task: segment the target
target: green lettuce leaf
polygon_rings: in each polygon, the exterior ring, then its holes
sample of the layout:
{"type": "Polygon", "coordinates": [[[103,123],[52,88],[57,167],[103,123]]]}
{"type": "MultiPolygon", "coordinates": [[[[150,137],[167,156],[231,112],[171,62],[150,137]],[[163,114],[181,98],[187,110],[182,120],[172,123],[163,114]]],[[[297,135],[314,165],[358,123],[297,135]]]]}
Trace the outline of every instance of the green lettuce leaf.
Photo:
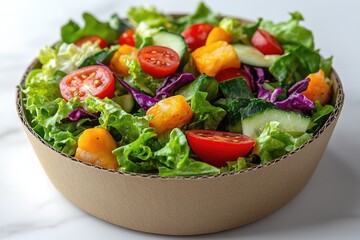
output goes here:
{"type": "Polygon", "coordinates": [[[219,85],[215,78],[215,77],[208,76],[205,74],[201,74],[201,75],[197,77],[194,81],[180,88],[176,91],[176,94],[181,95],[185,97],[187,101],[189,101],[193,98],[197,91],[205,92],[208,94],[206,100],[210,101],[214,100],[217,96],[219,88],[219,85]]]}
{"type": "Polygon", "coordinates": [[[270,66],[269,70],[278,81],[280,82],[281,86],[288,89],[295,83],[306,78],[309,73],[313,73],[319,71],[321,58],[318,52],[309,49],[303,46],[299,46],[292,51],[287,53],[274,62],[274,64],[270,66]]]}
{"type": "Polygon", "coordinates": [[[149,127],[149,117],[138,117],[128,113],[122,109],[120,105],[108,98],[102,99],[89,95],[84,102],[87,110],[93,113],[100,112],[99,122],[102,127],[108,130],[116,131],[116,135],[119,135],[121,138],[121,145],[127,144],[132,142],[139,138],[142,133],[145,129],[149,127]]]}
{"type": "Polygon", "coordinates": [[[95,35],[99,36],[109,43],[115,43],[118,37],[118,29],[113,29],[108,22],[101,22],[94,17],[94,16],[89,13],[83,13],[83,19],[85,23],[84,27],[80,28],[78,24],[71,20],[66,24],[61,27],[61,36],[63,41],[67,43],[72,43],[81,38],[82,37],[90,35],[95,35]]]}
{"type": "Polygon", "coordinates": [[[167,135],[157,139],[156,134],[153,128],[145,128],[137,140],[116,149],[112,152],[116,155],[120,167],[119,171],[143,173],[157,173],[161,176],[187,176],[219,173],[219,169],[202,162],[195,161],[189,158],[189,153],[190,149],[185,136],[181,130],[177,128],[173,129],[167,137],[167,135]]]}
{"type": "Polygon", "coordinates": [[[143,92],[144,92],[152,96],[155,96],[155,92],[158,87],[160,87],[161,84],[163,80],[161,77],[161,79],[155,78],[144,72],[141,67],[138,61],[127,59],[126,63],[129,68],[129,75],[125,77],[125,81],[127,81],[131,86],[136,88],[143,92]]]}
{"type": "Polygon", "coordinates": [[[200,2],[197,8],[193,14],[190,14],[183,17],[177,19],[176,22],[178,29],[179,32],[183,31],[185,28],[193,24],[198,23],[208,23],[217,26],[219,23],[220,18],[218,14],[213,13],[203,2],[200,2]]]}
{"type": "Polygon", "coordinates": [[[332,68],[332,64],[333,58],[331,55],[331,57],[324,59],[326,58],[321,58],[320,67],[324,72],[326,77],[330,77],[330,75],[332,68]]]}
{"type": "Polygon", "coordinates": [[[300,23],[303,19],[302,15],[298,12],[290,13],[291,17],[290,21],[285,22],[281,22],[276,24],[271,21],[265,21],[261,22],[259,28],[264,29],[269,32],[276,37],[278,41],[284,45],[294,45],[296,46],[301,45],[312,50],[314,49],[314,41],[313,36],[311,31],[301,26],[300,27],[300,23]]]}
{"type": "Polygon", "coordinates": [[[194,113],[194,115],[189,125],[189,129],[205,129],[216,130],[221,121],[223,120],[226,115],[226,111],[220,107],[212,106],[206,99],[208,94],[204,92],[197,91],[194,96],[191,100],[191,107],[194,113]]]}
{"type": "Polygon", "coordinates": [[[240,157],[236,160],[238,161],[228,162],[227,161],[227,166],[223,167],[220,168],[220,171],[223,172],[228,172],[239,171],[247,168],[248,166],[248,165],[245,158],[241,157],[240,157]]]}
{"type": "Polygon", "coordinates": [[[156,134],[153,128],[145,128],[139,137],[134,141],[126,145],[120,147],[114,150],[113,153],[117,158],[118,163],[120,167],[119,170],[121,171],[128,172],[147,173],[157,171],[156,163],[153,157],[153,151],[148,144],[150,140],[156,137],[156,134]]]}
{"type": "Polygon", "coordinates": [[[83,67],[97,65],[97,62],[101,62],[105,64],[105,65],[109,65],[109,63],[112,57],[116,50],[105,49],[98,52],[93,55],[88,57],[80,64],[79,68],[81,68],[83,67]]]}
{"type": "Polygon", "coordinates": [[[84,61],[86,59],[101,51],[101,49],[95,44],[89,42],[82,45],[81,48],[78,47],[73,44],[69,44],[65,43],[60,44],[58,49],[53,48],[49,46],[42,48],[39,53],[39,61],[43,64],[42,68],[42,72],[48,79],[54,76],[55,72],[59,70],[67,74],[77,69],[84,61]]]}
{"type": "Polygon", "coordinates": [[[264,164],[269,162],[281,156],[298,148],[307,141],[311,139],[312,135],[308,133],[303,133],[302,135],[295,137],[288,133],[281,131],[279,127],[279,122],[273,121],[272,122],[266,123],[265,127],[261,134],[256,139],[259,155],[261,159],[261,163],[264,164]]]}
{"type": "Polygon", "coordinates": [[[219,23],[219,26],[232,36],[232,42],[236,42],[240,41],[246,43],[250,43],[250,41],[253,35],[258,28],[262,20],[263,19],[259,19],[256,23],[249,23],[243,22],[235,18],[228,17],[224,17],[219,23]]]}
{"type": "Polygon", "coordinates": [[[146,23],[148,26],[153,27],[160,27],[162,26],[170,28],[172,27],[173,19],[171,16],[165,14],[160,12],[153,6],[142,6],[138,7],[130,7],[127,13],[128,18],[132,24],[136,26],[141,22],[146,23]]]}
{"type": "Polygon", "coordinates": [[[151,26],[144,22],[142,22],[136,27],[135,32],[135,37],[136,47],[140,49],[146,46],[154,44],[153,43],[153,36],[160,31],[160,28],[155,27],[151,27],[151,26]]]}
{"type": "Polygon", "coordinates": [[[42,138],[56,149],[65,153],[65,154],[72,155],[75,153],[77,145],[77,140],[82,131],[91,126],[91,119],[82,119],[76,122],[61,123],[61,120],[67,117],[70,112],[75,108],[80,106],[80,102],[78,98],[74,98],[67,102],[60,97],[58,83],[53,79],[47,78],[40,69],[36,69],[29,74],[25,85],[22,90],[26,94],[24,98],[24,106],[27,111],[27,116],[32,127],[42,138]]]}
{"type": "Polygon", "coordinates": [[[333,112],[334,108],[332,105],[328,105],[322,106],[320,102],[319,101],[315,101],[315,106],[313,110],[312,111],[311,118],[311,122],[308,129],[308,132],[312,133],[316,133],[323,125],[327,119],[329,115],[333,112]]]}
{"type": "Polygon", "coordinates": [[[199,161],[195,161],[189,158],[190,147],[188,145],[187,140],[183,132],[180,129],[176,128],[171,131],[169,140],[164,147],[154,153],[154,157],[163,165],[159,167],[159,176],[188,176],[210,174],[216,174],[220,172],[218,168],[199,161]]]}

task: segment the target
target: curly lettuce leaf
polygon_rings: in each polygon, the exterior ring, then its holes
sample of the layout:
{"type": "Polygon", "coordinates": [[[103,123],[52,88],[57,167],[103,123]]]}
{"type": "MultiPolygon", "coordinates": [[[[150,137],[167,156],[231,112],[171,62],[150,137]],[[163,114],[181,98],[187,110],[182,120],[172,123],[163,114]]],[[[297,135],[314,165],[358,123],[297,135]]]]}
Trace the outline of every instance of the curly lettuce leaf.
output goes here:
{"type": "Polygon", "coordinates": [[[316,133],[323,125],[327,119],[329,115],[333,112],[334,108],[332,105],[324,105],[323,107],[319,101],[315,101],[315,106],[313,110],[312,109],[311,122],[309,126],[308,131],[308,132],[312,133],[316,133]]]}
{"type": "Polygon", "coordinates": [[[43,64],[42,69],[42,73],[48,77],[52,77],[57,71],[61,71],[67,74],[77,69],[84,61],[86,59],[100,52],[101,50],[97,45],[89,42],[84,44],[80,48],[72,44],[62,43],[58,49],[53,48],[49,46],[42,48],[39,53],[39,61],[43,64]]]}
{"type": "Polygon", "coordinates": [[[292,51],[287,53],[278,59],[274,64],[270,66],[269,70],[272,74],[280,83],[283,88],[288,89],[294,84],[298,81],[305,79],[309,73],[313,73],[318,71],[320,67],[321,58],[318,52],[312,50],[303,46],[299,46],[292,51]]]}
{"type": "Polygon", "coordinates": [[[185,16],[177,19],[176,22],[178,29],[179,32],[183,31],[185,28],[193,24],[198,23],[208,23],[213,25],[216,26],[219,24],[220,19],[219,15],[215,13],[210,9],[202,2],[200,2],[197,7],[194,13],[185,16]]]}
{"type": "Polygon", "coordinates": [[[163,79],[161,78],[162,79],[155,78],[144,72],[141,67],[138,61],[127,59],[126,64],[129,68],[129,75],[124,78],[124,80],[130,84],[131,86],[136,88],[143,92],[147,93],[151,96],[155,96],[156,89],[160,87],[162,83],[163,79]]]}
{"type": "Polygon", "coordinates": [[[90,123],[90,119],[85,118],[75,122],[62,123],[62,119],[67,118],[69,113],[76,107],[80,107],[80,99],[74,98],[67,102],[60,97],[58,83],[53,79],[49,79],[44,76],[40,69],[37,69],[32,71],[29,75],[25,85],[22,90],[26,95],[24,99],[24,106],[27,111],[30,124],[33,128],[42,138],[56,149],[65,153],[65,154],[72,155],[75,153],[77,145],[77,140],[80,133],[88,127],[90,123]]]}
{"type": "Polygon", "coordinates": [[[314,50],[314,41],[312,32],[304,27],[300,26],[300,21],[304,20],[302,15],[298,12],[292,12],[290,21],[282,22],[276,24],[271,21],[265,21],[261,22],[259,28],[264,29],[269,32],[276,37],[278,41],[284,45],[303,46],[312,50],[314,50]]]}
{"type": "Polygon", "coordinates": [[[249,23],[243,22],[235,18],[228,17],[224,17],[219,23],[219,26],[225,30],[226,32],[230,34],[232,38],[232,42],[236,42],[240,41],[246,43],[250,43],[251,38],[255,32],[258,28],[262,20],[263,19],[259,19],[256,23],[249,23]]]}
{"type": "Polygon", "coordinates": [[[138,139],[128,144],[115,149],[112,153],[116,155],[120,167],[119,171],[143,173],[157,173],[161,176],[187,176],[219,173],[219,169],[202,162],[195,161],[189,158],[189,153],[190,149],[188,145],[186,137],[180,129],[176,128],[171,131],[169,136],[163,136],[157,140],[156,134],[153,128],[146,128],[139,137],[138,139]]]}
{"type": "Polygon", "coordinates": [[[159,167],[159,176],[191,176],[195,175],[216,174],[220,172],[218,168],[199,161],[195,161],[189,158],[190,147],[189,146],[186,137],[180,129],[176,128],[171,131],[169,140],[164,147],[154,153],[154,157],[163,165],[159,167]]]}
{"type": "Polygon", "coordinates": [[[130,7],[127,13],[128,18],[132,24],[136,26],[140,24],[140,22],[146,23],[148,26],[153,27],[158,27],[162,26],[167,27],[165,26],[171,27],[173,21],[172,17],[163,13],[162,13],[155,8],[157,7],[146,5],[148,6],[130,7]]]}
{"type": "Polygon", "coordinates": [[[160,31],[160,28],[152,27],[145,22],[142,22],[136,27],[134,37],[135,37],[136,47],[139,49],[144,48],[142,47],[148,46],[153,44],[153,36],[160,31]]]}
{"type": "Polygon", "coordinates": [[[138,139],[144,130],[149,127],[149,119],[146,117],[138,117],[128,113],[122,109],[120,105],[108,98],[100,99],[90,95],[84,101],[86,108],[89,112],[94,113],[100,112],[99,122],[102,127],[108,130],[114,129],[117,134],[121,136],[121,144],[125,144],[130,143],[138,139]]]}
{"type": "Polygon", "coordinates": [[[223,172],[236,172],[247,168],[248,166],[248,165],[245,158],[241,157],[240,157],[236,160],[238,161],[228,162],[227,161],[227,166],[223,167],[220,168],[220,171],[223,172]]]}
{"type": "Polygon", "coordinates": [[[61,27],[61,34],[62,40],[66,43],[72,43],[81,38],[82,37],[90,35],[95,35],[99,36],[105,40],[106,42],[111,43],[116,42],[118,35],[118,29],[112,28],[109,22],[101,22],[89,13],[83,13],[83,19],[85,24],[82,29],[78,24],[71,20],[66,24],[61,27]]]}
{"type": "Polygon", "coordinates": [[[308,133],[304,133],[301,135],[295,137],[288,133],[281,131],[279,127],[279,122],[275,121],[271,121],[273,122],[266,123],[265,127],[261,134],[256,139],[258,150],[258,154],[261,159],[261,163],[264,164],[269,162],[281,156],[298,148],[307,141],[311,139],[312,135],[308,133]]]}
{"type": "Polygon", "coordinates": [[[214,106],[207,101],[206,98],[208,94],[204,92],[197,91],[194,96],[191,100],[191,107],[194,113],[194,115],[189,125],[189,129],[205,129],[216,130],[221,121],[223,120],[226,115],[226,111],[220,107],[214,106]]]}
{"type": "Polygon", "coordinates": [[[156,137],[156,134],[153,128],[145,128],[139,137],[134,141],[126,145],[120,147],[114,150],[113,153],[117,158],[118,163],[120,167],[119,170],[121,171],[128,172],[147,173],[157,171],[156,163],[154,158],[153,160],[153,151],[148,143],[152,139],[156,137]]]}

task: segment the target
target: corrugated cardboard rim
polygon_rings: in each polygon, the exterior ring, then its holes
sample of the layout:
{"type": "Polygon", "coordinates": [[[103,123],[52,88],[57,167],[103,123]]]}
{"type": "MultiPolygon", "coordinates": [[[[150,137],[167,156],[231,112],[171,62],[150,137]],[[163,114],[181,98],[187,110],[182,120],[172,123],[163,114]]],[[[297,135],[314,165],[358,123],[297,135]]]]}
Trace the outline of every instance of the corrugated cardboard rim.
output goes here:
{"type": "Polygon", "coordinates": [[[333,82],[333,95],[334,111],[330,115],[327,120],[318,132],[308,141],[299,148],[272,161],[266,164],[262,164],[239,171],[226,172],[212,175],[203,175],[184,177],[186,176],[161,176],[150,174],[128,172],[124,172],[107,169],[80,161],[73,157],[67,155],[54,148],[33,130],[26,118],[23,106],[23,94],[20,88],[25,85],[25,81],[30,71],[41,66],[40,62],[36,58],[27,68],[23,75],[19,86],[17,86],[16,95],[16,104],[18,116],[23,124],[31,134],[47,147],[72,161],[85,165],[85,166],[94,168],[114,174],[126,175],[135,177],[152,178],[175,179],[179,179],[183,180],[190,179],[201,179],[221,177],[224,176],[237,175],[263,168],[276,164],[281,161],[284,161],[291,156],[313,142],[317,138],[334,122],[339,118],[344,102],[345,95],[341,81],[338,75],[334,69],[332,69],[331,78],[333,82]]]}

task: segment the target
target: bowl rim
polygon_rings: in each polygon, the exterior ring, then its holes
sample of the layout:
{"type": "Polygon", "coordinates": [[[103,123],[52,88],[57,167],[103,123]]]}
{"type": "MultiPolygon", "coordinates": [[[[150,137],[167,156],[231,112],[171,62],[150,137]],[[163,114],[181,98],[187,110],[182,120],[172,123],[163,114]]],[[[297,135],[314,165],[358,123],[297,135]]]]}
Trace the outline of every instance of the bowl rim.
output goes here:
{"type": "Polygon", "coordinates": [[[85,166],[95,168],[101,171],[105,171],[110,173],[134,177],[169,179],[205,179],[229,176],[242,174],[271,166],[276,164],[279,162],[284,161],[314,141],[335,121],[339,118],[344,103],[345,95],[341,80],[334,68],[332,68],[331,75],[333,94],[332,101],[335,110],[331,113],[326,121],[316,134],[313,135],[313,137],[298,148],[272,161],[265,164],[261,164],[238,171],[222,172],[224,173],[189,176],[161,176],[153,174],[142,173],[126,172],[109,169],[83,162],[71,156],[69,156],[56,149],[48,143],[31,127],[29,122],[26,117],[25,110],[23,106],[24,100],[24,94],[21,89],[24,85],[27,77],[31,70],[36,69],[42,65],[36,57],[27,68],[23,74],[19,85],[16,86],[16,103],[17,113],[22,123],[31,134],[44,145],[53,151],[72,161],[82,164],[85,166]]]}

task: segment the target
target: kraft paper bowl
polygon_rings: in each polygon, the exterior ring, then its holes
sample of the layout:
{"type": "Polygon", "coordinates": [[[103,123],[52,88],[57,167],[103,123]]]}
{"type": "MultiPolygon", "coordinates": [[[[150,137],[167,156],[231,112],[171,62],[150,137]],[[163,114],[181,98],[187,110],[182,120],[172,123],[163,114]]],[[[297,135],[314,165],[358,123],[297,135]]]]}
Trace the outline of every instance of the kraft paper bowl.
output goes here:
{"type": "MultiPolygon", "coordinates": [[[[215,175],[190,177],[161,177],[152,175],[118,172],[83,163],[56,150],[42,139],[31,127],[25,116],[22,93],[18,88],[16,99],[18,113],[25,131],[47,175],[59,192],[79,208],[99,218],[114,224],[127,228],[145,232],[172,235],[193,235],[217,232],[238,227],[258,220],[272,213],[292,200],[302,189],[309,180],[316,168],[328,143],[338,119],[344,102],[344,93],[340,79],[333,69],[331,77],[334,83],[332,87],[334,91],[333,101],[335,109],[319,132],[308,142],[298,149],[272,162],[238,172],[232,172],[215,175]]],[[[32,69],[41,66],[36,59],[27,69],[19,85],[23,85],[28,74],[32,69]]]]}

